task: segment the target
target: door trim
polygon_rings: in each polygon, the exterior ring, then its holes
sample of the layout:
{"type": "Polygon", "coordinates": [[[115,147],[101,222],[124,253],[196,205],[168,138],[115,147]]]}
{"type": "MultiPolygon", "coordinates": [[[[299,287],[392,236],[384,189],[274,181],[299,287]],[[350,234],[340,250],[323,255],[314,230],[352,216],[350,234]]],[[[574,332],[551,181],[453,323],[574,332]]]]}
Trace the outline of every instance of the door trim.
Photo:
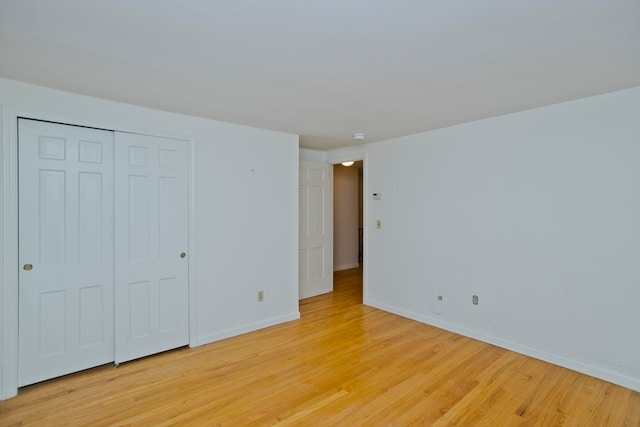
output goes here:
{"type": "Polygon", "coordinates": [[[38,120],[116,131],[149,135],[186,141],[189,149],[188,194],[189,244],[189,346],[195,346],[197,342],[196,266],[195,221],[195,138],[169,134],[152,129],[135,129],[119,126],[115,123],[95,121],[74,117],[52,114],[30,109],[0,106],[0,125],[2,129],[2,161],[0,165],[2,177],[2,222],[0,226],[0,264],[2,268],[0,279],[0,401],[15,396],[18,392],[18,276],[19,259],[18,254],[18,118],[38,120]]]}

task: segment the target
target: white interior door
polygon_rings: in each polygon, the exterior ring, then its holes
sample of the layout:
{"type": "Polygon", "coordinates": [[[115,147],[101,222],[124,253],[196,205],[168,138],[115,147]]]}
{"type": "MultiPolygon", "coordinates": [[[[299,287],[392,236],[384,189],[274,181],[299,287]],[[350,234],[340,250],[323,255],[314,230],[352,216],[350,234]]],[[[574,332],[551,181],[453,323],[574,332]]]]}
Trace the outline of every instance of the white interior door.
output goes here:
{"type": "Polygon", "coordinates": [[[21,265],[19,280],[19,362],[18,385],[22,386],[113,361],[114,357],[113,280],[113,132],[30,120],[19,119],[19,257],[21,265]]]}
{"type": "Polygon", "coordinates": [[[188,344],[188,260],[187,255],[188,237],[188,146],[184,141],[134,134],[116,132],[115,156],[116,168],[115,192],[116,196],[115,233],[116,254],[115,285],[116,315],[116,334],[115,361],[118,363],[188,344]]]}
{"type": "Polygon", "coordinates": [[[300,161],[299,190],[299,298],[301,299],[333,291],[333,242],[331,197],[332,191],[332,165],[300,161]]]}

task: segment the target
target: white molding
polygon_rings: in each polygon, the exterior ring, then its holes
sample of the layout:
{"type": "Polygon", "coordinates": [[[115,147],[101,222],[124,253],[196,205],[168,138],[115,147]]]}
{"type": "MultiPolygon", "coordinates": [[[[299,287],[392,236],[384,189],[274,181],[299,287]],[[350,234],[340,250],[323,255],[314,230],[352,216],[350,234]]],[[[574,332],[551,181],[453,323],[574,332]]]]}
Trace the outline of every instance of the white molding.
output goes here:
{"type": "Polygon", "coordinates": [[[2,243],[2,276],[0,286],[2,294],[2,339],[1,372],[2,392],[0,399],[5,399],[17,395],[18,359],[18,245],[18,220],[17,133],[17,110],[5,107],[2,116],[2,150],[4,154],[2,167],[3,181],[2,196],[3,200],[2,243]]]}
{"type": "Polygon", "coordinates": [[[413,312],[365,298],[364,304],[372,307],[433,326],[468,337],[547,362],[610,382],[640,392],[640,377],[635,377],[616,372],[563,356],[543,351],[484,333],[433,317],[413,312]]]}
{"type": "Polygon", "coordinates": [[[368,222],[369,202],[368,193],[369,195],[368,182],[368,177],[369,165],[367,152],[365,152],[363,156],[363,216],[362,220],[363,234],[363,256],[362,260],[363,266],[363,301],[368,300],[368,283],[369,279],[368,260],[368,256],[369,252],[368,247],[368,222]]]}
{"type": "MultiPolygon", "coordinates": [[[[0,244],[0,402],[5,398],[3,391],[4,379],[3,365],[4,355],[4,328],[5,322],[3,316],[5,312],[4,301],[4,274],[5,270],[4,259],[4,244],[0,244]]],[[[0,153],[4,153],[0,160],[0,183],[2,187],[0,187],[0,242],[4,242],[4,219],[5,215],[3,210],[5,189],[3,188],[5,181],[4,172],[6,168],[4,155],[5,151],[4,141],[7,139],[3,137],[3,125],[4,121],[2,105],[0,103],[0,153]]]]}
{"type": "Polygon", "coordinates": [[[196,240],[196,194],[196,153],[197,145],[195,140],[191,139],[189,142],[190,158],[189,171],[189,190],[188,194],[189,200],[189,208],[188,253],[189,261],[188,265],[189,283],[189,341],[191,346],[196,342],[198,333],[197,328],[197,271],[196,240]]]}
{"type": "Polygon", "coordinates": [[[2,308],[0,326],[2,334],[0,338],[0,401],[18,395],[18,285],[19,281],[18,236],[18,169],[17,146],[18,142],[17,121],[18,117],[124,132],[141,134],[181,140],[188,142],[191,154],[189,180],[189,327],[190,346],[197,337],[196,271],[195,214],[195,140],[183,135],[175,135],[150,129],[133,129],[126,126],[122,127],[114,124],[68,116],[52,114],[32,109],[3,106],[2,111],[2,149],[3,154],[1,171],[3,180],[2,195],[2,247],[0,263],[2,270],[0,277],[0,303],[2,308]]]}
{"type": "Polygon", "coordinates": [[[258,322],[248,324],[238,327],[229,329],[219,332],[213,334],[209,334],[198,338],[195,346],[203,345],[228,338],[255,331],[272,326],[300,319],[300,312],[296,312],[288,315],[278,316],[258,322]]]}

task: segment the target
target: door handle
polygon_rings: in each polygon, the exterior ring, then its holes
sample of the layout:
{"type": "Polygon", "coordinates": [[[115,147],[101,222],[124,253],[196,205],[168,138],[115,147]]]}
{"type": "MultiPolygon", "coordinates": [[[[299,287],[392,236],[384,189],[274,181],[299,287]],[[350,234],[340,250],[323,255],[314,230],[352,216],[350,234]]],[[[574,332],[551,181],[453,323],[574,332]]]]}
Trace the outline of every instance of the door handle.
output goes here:
{"type": "Polygon", "coordinates": [[[23,268],[25,271],[29,271],[33,269],[33,265],[31,264],[25,264],[23,267],[23,268]]]}
{"type": "Polygon", "coordinates": [[[186,253],[184,252],[183,251],[180,255],[181,258],[185,258],[186,257],[186,253]]]}

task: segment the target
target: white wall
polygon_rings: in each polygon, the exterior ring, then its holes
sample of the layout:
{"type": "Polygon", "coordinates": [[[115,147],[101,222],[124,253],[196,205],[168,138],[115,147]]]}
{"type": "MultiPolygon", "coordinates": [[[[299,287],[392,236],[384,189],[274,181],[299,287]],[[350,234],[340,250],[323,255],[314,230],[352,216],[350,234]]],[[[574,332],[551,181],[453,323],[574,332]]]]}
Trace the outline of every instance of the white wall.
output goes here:
{"type": "MultiPolygon", "coordinates": [[[[192,140],[193,154],[193,216],[190,266],[196,295],[191,295],[195,310],[191,333],[194,346],[299,317],[297,263],[298,241],[298,136],[160,111],[62,92],[0,78],[0,106],[4,113],[2,141],[3,151],[0,174],[3,179],[0,189],[3,254],[0,265],[7,267],[8,251],[16,251],[15,247],[5,248],[7,236],[17,232],[7,227],[14,219],[11,204],[15,195],[11,193],[16,166],[14,154],[10,153],[16,143],[10,129],[16,114],[82,125],[192,140]],[[264,290],[264,302],[257,303],[257,290],[264,290]]],[[[0,303],[4,309],[1,317],[2,349],[0,385],[5,384],[0,396],[11,396],[11,371],[7,371],[6,361],[16,351],[13,332],[7,333],[15,312],[12,299],[17,298],[17,282],[5,280],[16,273],[4,271],[0,278],[0,303]]]]}
{"type": "Polygon", "coordinates": [[[312,162],[319,163],[326,163],[326,152],[316,150],[300,148],[299,151],[299,160],[312,162]]]}
{"type": "Polygon", "coordinates": [[[367,146],[368,193],[381,192],[382,200],[369,202],[367,259],[368,289],[364,303],[506,347],[626,386],[640,391],[640,88],[618,92],[400,138],[367,146]],[[375,230],[375,219],[382,219],[382,230],[375,230]],[[472,295],[479,295],[479,306],[472,305],[472,295]]]}
{"type": "Polygon", "coordinates": [[[340,164],[334,166],[333,181],[333,222],[334,226],[333,231],[333,270],[336,271],[358,267],[358,200],[359,195],[358,190],[358,168],[354,165],[350,167],[345,167],[340,164]]]}

